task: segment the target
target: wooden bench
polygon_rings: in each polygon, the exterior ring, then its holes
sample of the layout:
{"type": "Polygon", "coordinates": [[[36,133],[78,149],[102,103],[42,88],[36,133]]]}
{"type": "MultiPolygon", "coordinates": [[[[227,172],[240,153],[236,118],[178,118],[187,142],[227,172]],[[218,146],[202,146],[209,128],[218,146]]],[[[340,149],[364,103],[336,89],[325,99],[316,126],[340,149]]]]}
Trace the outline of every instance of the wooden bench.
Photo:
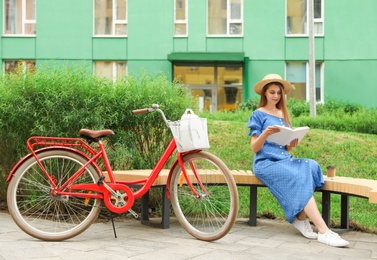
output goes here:
{"type": "MultiPolygon", "coordinates": [[[[349,196],[355,196],[369,199],[369,203],[377,204],[377,180],[372,180],[338,176],[331,178],[324,176],[325,184],[323,188],[320,192],[322,192],[322,216],[328,226],[330,222],[331,198],[331,193],[338,194],[341,196],[341,228],[345,229],[349,229],[349,196]]],[[[152,187],[161,188],[162,192],[162,218],[161,223],[155,223],[150,221],[148,216],[149,204],[149,193],[145,194],[142,199],[141,218],[141,223],[149,225],[156,225],[162,228],[169,228],[170,202],[166,197],[166,183],[169,171],[170,170],[163,170],[155,181],[152,187]]],[[[232,170],[232,173],[238,186],[250,186],[249,225],[256,226],[257,215],[258,187],[267,187],[250,171],[246,171],[232,170]]],[[[118,180],[125,180],[129,181],[147,178],[152,170],[130,170],[128,171],[114,171],[115,178],[118,180]]]]}

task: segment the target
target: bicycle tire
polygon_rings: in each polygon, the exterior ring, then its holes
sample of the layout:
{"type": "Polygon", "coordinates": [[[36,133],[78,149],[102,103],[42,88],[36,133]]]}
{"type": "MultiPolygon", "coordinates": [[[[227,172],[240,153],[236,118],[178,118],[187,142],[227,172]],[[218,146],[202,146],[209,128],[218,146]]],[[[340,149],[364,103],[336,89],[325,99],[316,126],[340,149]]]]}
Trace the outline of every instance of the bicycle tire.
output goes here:
{"type": "Polygon", "coordinates": [[[183,157],[183,161],[185,169],[189,173],[191,182],[199,196],[195,196],[191,189],[183,178],[182,170],[179,164],[176,165],[172,173],[170,186],[171,202],[175,215],[177,219],[185,230],[194,237],[200,240],[209,241],[217,240],[225,236],[230,231],[233,226],[237,216],[239,203],[237,187],[233,177],[227,166],[217,157],[210,153],[201,151],[197,153],[188,154],[183,157]],[[195,165],[196,170],[199,172],[200,180],[203,184],[206,191],[204,191],[192,175],[191,162],[195,165]]]}
{"type": "MultiPolygon", "coordinates": [[[[78,235],[87,229],[93,222],[97,218],[100,211],[101,199],[95,199],[86,200],[82,197],[66,196],[55,196],[51,195],[51,183],[43,172],[34,157],[30,157],[16,170],[9,185],[7,193],[7,201],[10,214],[17,225],[25,232],[35,238],[47,241],[60,241],[68,239],[78,235]]],[[[86,158],[76,152],[64,150],[55,149],[41,152],[36,155],[47,170],[58,187],[88,161],[86,158]]],[[[83,173],[74,183],[95,183],[100,178],[97,171],[94,166],[89,165],[83,173]]]]}

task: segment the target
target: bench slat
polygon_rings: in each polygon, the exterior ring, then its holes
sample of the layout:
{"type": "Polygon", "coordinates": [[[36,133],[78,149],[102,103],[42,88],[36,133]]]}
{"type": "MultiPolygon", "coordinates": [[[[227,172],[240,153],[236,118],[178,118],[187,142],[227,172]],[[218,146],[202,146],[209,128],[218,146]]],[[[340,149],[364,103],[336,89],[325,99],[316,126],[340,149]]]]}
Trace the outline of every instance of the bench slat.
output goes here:
{"type": "Polygon", "coordinates": [[[356,178],[348,177],[337,176],[332,178],[325,176],[325,185],[323,188],[323,190],[334,192],[343,193],[369,198],[369,202],[373,204],[377,204],[377,180],[372,180],[356,178]]]}
{"type": "MultiPolygon", "coordinates": [[[[370,203],[377,204],[377,180],[372,180],[338,176],[330,178],[324,175],[325,183],[323,190],[337,193],[341,193],[368,198],[370,203]]],[[[263,182],[258,179],[251,171],[239,170],[231,170],[232,173],[237,185],[255,185],[264,186],[263,182]]],[[[147,179],[152,170],[127,170],[125,171],[114,171],[115,179],[121,181],[134,181],[140,179],[147,179]]],[[[161,186],[166,184],[169,171],[168,169],[163,169],[153,184],[153,186],[161,186]]],[[[220,181],[215,176],[211,181],[220,181]]],[[[106,172],[105,175],[107,177],[106,172]]]]}

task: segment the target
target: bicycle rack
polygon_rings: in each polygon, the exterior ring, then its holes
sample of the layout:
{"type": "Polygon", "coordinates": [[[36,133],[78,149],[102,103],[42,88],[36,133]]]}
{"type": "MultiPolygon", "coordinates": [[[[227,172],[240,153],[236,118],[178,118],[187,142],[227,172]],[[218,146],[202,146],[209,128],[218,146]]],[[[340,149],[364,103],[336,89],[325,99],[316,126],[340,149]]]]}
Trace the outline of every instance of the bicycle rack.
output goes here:
{"type": "Polygon", "coordinates": [[[84,141],[79,138],[70,138],[50,137],[46,137],[36,136],[28,139],[27,144],[27,148],[32,152],[40,148],[53,146],[54,147],[68,147],[77,149],[87,154],[95,155],[97,152],[94,148],[89,145],[84,141]]]}

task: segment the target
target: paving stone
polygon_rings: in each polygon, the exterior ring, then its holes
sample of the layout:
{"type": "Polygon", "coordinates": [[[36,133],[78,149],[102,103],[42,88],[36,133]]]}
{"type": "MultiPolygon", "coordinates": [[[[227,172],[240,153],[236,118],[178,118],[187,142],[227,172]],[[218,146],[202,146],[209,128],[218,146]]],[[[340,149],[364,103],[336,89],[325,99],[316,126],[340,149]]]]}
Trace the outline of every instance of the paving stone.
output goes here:
{"type": "Polygon", "coordinates": [[[88,259],[92,260],[103,259],[152,259],[156,260],[177,259],[211,260],[226,259],[321,259],[377,259],[377,234],[350,231],[340,234],[346,239],[350,241],[350,246],[346,248],[336,248],[324,245],[314,240],[305,239],[290,223],[273,220],[258,219],[256,227],[249,226],[246,219],[238,219],[230,233],[220,240],[209,242],[197,240],[187,233],[173,217],[169,229],[163,229],[147,226],[133,219],[116,220],[115,224],[117,235],[115,239],[111,222],[95,223],[80,235],[67,241],[57,242],[47,242],[34,239],[19,229],[8,214],[0,211],[0,260],[9,260],[28,259],[43,260],[47,259],[52,260],[88,259]]]}

